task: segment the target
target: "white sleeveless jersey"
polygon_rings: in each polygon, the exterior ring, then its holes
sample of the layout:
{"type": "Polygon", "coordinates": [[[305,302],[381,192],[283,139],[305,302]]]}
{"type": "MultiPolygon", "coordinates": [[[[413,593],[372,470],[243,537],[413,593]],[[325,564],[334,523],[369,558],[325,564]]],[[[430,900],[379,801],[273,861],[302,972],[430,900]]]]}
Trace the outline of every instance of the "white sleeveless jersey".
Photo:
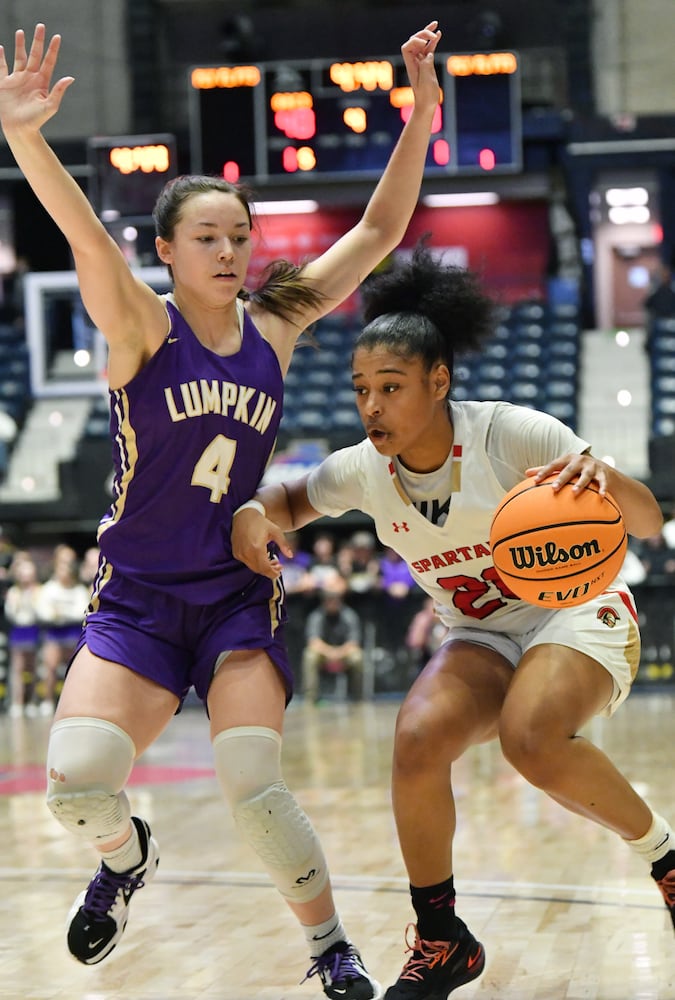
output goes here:
{"type": "Polygon", "coordinates": [[[513,595],[500,579],[490,558],[489,533],[493,513],[504,494],[525,477],[526,468],[542,465],[566,452],[583,453],[590,446],[559,421],[544,413],[504,402],[452,402],[450,406],[454,437],[446,491],[436,499],[441,507],[450,495],[448,516],[442,526],[432,523],[417,510],[399,482],[394,461],[379,454],[368,439],[330,455],[308,478],[308,498],[315,510],[334,517],[354,508],[372,516],[379,540],[402,556],[419,586],[435,600],[440,618],[447,625],[486,629],[520,635],[537,626],[551,611],[525,602],[513,595]]]}

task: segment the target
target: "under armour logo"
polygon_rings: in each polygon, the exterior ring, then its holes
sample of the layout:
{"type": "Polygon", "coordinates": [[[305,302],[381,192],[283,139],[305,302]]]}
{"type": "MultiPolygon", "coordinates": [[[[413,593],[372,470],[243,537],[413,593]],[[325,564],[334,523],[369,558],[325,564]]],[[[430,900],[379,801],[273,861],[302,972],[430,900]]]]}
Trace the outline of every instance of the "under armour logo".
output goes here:
{"type": "Polygon", "coordinates": [[[395,522],[392,522],[392,526],[396,534],[402,531],[409,532],[409,527],[407,522],[403,522],[399,524],[395,522]]]}

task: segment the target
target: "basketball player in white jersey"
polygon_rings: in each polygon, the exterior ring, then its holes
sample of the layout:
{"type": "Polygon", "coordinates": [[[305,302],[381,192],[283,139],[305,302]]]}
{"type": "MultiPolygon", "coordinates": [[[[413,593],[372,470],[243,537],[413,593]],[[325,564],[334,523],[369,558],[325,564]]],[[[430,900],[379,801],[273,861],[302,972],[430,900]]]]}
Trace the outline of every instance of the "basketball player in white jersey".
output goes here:
{"type": "Polygon", "coordinates": [[[351,363],[356,402],[367,436],[361,443],[332,454],[316,470],[296,481],[259,488],[251,508],[234,521],[233,552],[251,567],[274,578],[281,566],[266,550],[271,541],[288,554],[283,532],[299,528],[321,515],[338,516],[353,508],[372,516],[380,542],[402,554],[418,584],[434,598],[440,618],[449,628],[448,638],[415,680],[398,715],[393,762],[393,806],[417,921],[410,957],[384,1000],[440,1000],[482,973],[485,950],[455,913],[452,846],[457,814],[450,781],[452,765],[470,745],[499,737],[505,758],[529,781],[565,807],[615,832],[649,864],[675,924],[675,836],[667,821],[653,812],[601,750],[577,734],[595,714],[611,715],[628,694],[640,660],[640,639],[633,597],[620,576],[602,595],[579,606],[555,610],[527,604],[512,593],[495,572],[488,543],[492,515],[504,493],[528,475],[541,479],[556,472],[559,485],[574,481],[577,492],[594,483],[618,502],[629,534],[644,538],[659,531],[663,514],[649,488],[592,456],[589,444],[549,414],[500,402],[451,402],[454,353],[477,347],[492,326],[492,306],[471,273],[446,266],[421,245],[410,262],[400,264],[363,287],[366,326],[357,339],[351,363]]]}

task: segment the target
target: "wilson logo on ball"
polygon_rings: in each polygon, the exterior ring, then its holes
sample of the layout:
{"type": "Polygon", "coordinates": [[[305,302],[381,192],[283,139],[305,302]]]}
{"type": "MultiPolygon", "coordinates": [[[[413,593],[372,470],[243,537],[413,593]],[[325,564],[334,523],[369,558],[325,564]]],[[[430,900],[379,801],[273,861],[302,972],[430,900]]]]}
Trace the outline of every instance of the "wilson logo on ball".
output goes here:
{"type": "Polygon", "coordinates": [[[621,511],[610,495],[601,496],[595,482],[576,494],[569,483],[558,490],[553,489],[554,475],[539,483],[528,477],[504,496],[494,515],[490,533],[490,543],[494,565],[503,581],[515,594],[528,602],[550,608],[573,606],[585,602],[608,588],[621,570],[627,547],[627,536],[621,511]]]}
{"type": "Polygon", "coordinates": [[[553,542],[547,543],[543,546],[526,546],[510,547],[509,551],[514,569],[531,569],[536,565],[543,567],[557,565],[588,558],[595,554],[601,554],[601,548],[596,538],[580,544],[574,544],[568,549],[559,547],[553,542]]]}

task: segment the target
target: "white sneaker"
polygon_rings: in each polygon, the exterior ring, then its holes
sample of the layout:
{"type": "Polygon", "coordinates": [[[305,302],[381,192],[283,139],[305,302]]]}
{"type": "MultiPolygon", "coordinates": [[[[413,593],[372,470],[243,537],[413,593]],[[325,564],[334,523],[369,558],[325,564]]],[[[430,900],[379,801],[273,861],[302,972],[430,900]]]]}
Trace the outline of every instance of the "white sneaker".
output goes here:
{"type": "Polygon", "coordinates": [[[19,718],[23,717],[23,706],[20,704],[12,704],[8,710],[8,714],[10,718],[19,718]]]}
{"type": "Polygon", "coordinates": [[[46,717],[54,715],[55,706],[53,701],[49,700],[45,700],[40,703],[39,708],[39,714],[46,717]]]}
{"type": "Polygon", "coordinates": [[[69,914],[69,926],[67,936],[68,949],[73,957],[84,964],[93,965],[104,959],[113,949],[119,941],[127,924],[129,905],[134,892],[145,885],[155,875],[159,861],[159,849],[147,823],[136,817],[131,818],[138,832],[143,858],[139,865],[124,874],[111,871],[103,861],[86,889],[76,899],[69,914]]]}

